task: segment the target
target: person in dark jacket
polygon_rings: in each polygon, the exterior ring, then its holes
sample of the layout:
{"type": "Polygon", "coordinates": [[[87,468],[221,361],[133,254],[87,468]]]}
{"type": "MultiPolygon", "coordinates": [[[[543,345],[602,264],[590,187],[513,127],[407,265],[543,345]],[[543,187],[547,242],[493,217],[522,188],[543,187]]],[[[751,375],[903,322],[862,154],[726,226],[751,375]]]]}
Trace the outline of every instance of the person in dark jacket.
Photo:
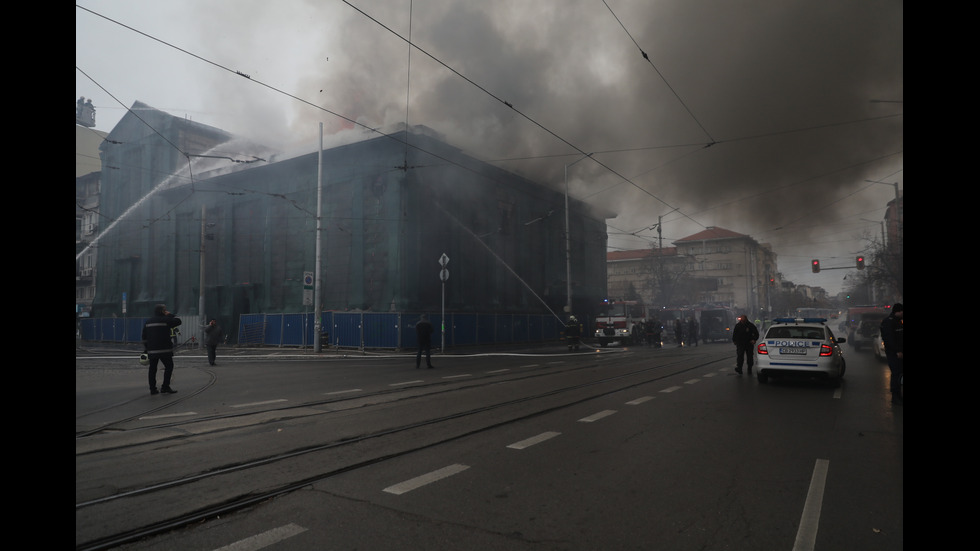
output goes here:
{"type": "Polygon", "coordinates": [[[155,305],[154,315],[145,322],[142,331],[142,339],[144,346],[144,351],[149,357],[149,367],[148,378],[151,394],[157,394],[161,392],[168,394],[177,393],[170,386],[174,365],[173,358],[173,341],[171,335],[171,331],[182,323],[180,319],[166,309],[164,304],[155,305]],[[156,382],[157,366],[161,361],[164,366],[163,384],[158,393],[156,382]]]}
{"type": "Polygon", "coordinates": [[[751,375],[754,362],[754,346],[759,337],[759,332],[755,325],[748,320],[747,316],[739,316],[738,321],[732,331],[732,340],[736,347],[737,355],[737,361],[735,370],[737,374],[742,375],[742,364],[747,364],[748,375],[751,375]]]}
{"type": "Polygon", "coordinates": [[[574,315],[570,315],[566,327],[566,339],[568,347],[568,350],[578,350],[581,342],[582,326],[574,315]]]}
{"type": "Polygon", "coordinates": [[[690,345],[691,341],[696,346],[698,346],[699,330],[699,325],[695,317],[691,316],[688,322],[688,344],[690,345]]]}
{"type": "Polygon", "coordinates": [[[902,382],[904,358],[903,350],[903,303],[897,303],[892,306],[890,314],[881,322],[879,330],[884,346],[888,365],[891,372],[890,381],[890,389],[892,396],[892,404],[903,405],[902,382]]]}
{"type": "Polygon", "coordinates": [[[429,369],[433,368],[431,361],[431,336],[433,332],[433,327],[426,314],[422,314],[416,325],[416,329],[418,345],[418,349],[416,359],[416,369],[420,368],[422,354],[425,353],[427,365],[429,369]]]}
{"type": "Polygon", "coordinates": [[[207,348],[208,360],[211,366],[215,366],[216,354],[216,348],[222,341],[224,337],[224,332],[220,325],[218,325],[215,319],[212,319],[205,328],[205,343],[207,348]]]}

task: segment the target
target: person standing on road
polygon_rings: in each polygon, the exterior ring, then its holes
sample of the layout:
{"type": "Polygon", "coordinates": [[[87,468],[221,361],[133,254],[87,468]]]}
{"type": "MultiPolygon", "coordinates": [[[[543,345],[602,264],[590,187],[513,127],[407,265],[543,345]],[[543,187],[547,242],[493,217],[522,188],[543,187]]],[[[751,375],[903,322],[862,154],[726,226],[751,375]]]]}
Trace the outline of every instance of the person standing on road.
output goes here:
{"type": "Polygon", "coordinates": [[[161,392],[168,394],[177,393],[170,386],[174,365],[173,357],[174,345],[171,335],[172,330],[182,324],[181,319],[165,309],[165,304],[157,304],[154,311],[154,315],[146,321],[143,327],[141,336],[144,346],[144,351],[149,357],[149,367],[148,378],[151,396],[161,392]],[[156,382],[157,366],[161,361],[164,366],[163,384],[158,393],[156,382]]]}
{"type": "Polygon", "coordinates": [[[566,326],[566,339],[569,350],[579,350],[582,331],[582,326],[574,315],[570,315],[568,320],[568,324],[566,326]]]}
{"type": "Polygon", "coordinates": [[[683,324],[680,318],[676,318],[674,321],[674,330],[676,342],[678,347],[683,346],[683,324]]]}
{"type": "Polygon", "coordinates": [[[415,327],[417,336],[418,348],[416,359],[416,368],[419,369],[421,364],[421,359],[423,352],[425,353],[427,366],[429,369],[433,368],[431,361],[431,336],[433,332],[433,327],[426,314],[422,314],[415,327]]]}
{"type": "Polygon", "coordinates": [[[903,405],[902,381],[904,357],[903,350],[903,303],[897,303],[892,306],[890,314],[881,322],[879,330],[884,346],[888,365],[891,372],[890,381],[890,388],[893,404],[903,405]]]}
{"type": "Polygon", "coordinates": [[[739,319],[732,331],[732,340],[736,347],[737,356],[735,372],[741,376],[743,363],[747,363],[748,374],[751,375],[754,362],[754,350],[755,344],[759,337],[759,332],[755,325],[748,320],[747,316],[743,315],[739,319]]]}
{"type": "Polygon", "coordinates": [[[688,323],[688,345],[693,341],[694,346],[698,346],[698,341],[699,325],[695,317],[691,316],[688,323]]]}
{"type": "Polygon", "coordinates": [[[216,354],[216,348],[222,341],[224,337],[224,332],[220,325],[218,325],[215,319],[211,319],[208,325],[205,329],[205,343],[207,348],[208,360],[211,366],[215,366],[216,354]]]}

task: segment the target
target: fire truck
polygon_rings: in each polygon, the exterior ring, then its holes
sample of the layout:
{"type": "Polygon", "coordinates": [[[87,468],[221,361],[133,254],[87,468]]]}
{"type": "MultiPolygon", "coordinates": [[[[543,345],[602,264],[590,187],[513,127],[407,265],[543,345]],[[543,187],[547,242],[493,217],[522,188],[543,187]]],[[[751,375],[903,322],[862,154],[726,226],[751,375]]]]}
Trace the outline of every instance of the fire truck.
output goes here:
{"type": "Polygon", "coordinates": [[[599,343],[600,347],[604,347],[612,341],[618,341],[622,344],[627,345],[641,342],[644,336],[644,329],[643,324],[648,320],[648,310],[641,301],[631,300],[604,300],[600,305],[596,321],[595,337],[599,343]]]}

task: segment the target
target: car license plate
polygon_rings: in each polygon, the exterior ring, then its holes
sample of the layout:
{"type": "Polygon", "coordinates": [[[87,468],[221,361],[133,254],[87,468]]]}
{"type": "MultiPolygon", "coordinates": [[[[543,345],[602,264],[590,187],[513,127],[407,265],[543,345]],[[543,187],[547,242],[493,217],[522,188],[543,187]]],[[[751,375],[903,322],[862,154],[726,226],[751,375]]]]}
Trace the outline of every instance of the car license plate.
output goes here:
{"type": "Polygon", "coordinates": [[[807,355],[807,348],[780,348],[778,352],[782,355],[807,355]]]}

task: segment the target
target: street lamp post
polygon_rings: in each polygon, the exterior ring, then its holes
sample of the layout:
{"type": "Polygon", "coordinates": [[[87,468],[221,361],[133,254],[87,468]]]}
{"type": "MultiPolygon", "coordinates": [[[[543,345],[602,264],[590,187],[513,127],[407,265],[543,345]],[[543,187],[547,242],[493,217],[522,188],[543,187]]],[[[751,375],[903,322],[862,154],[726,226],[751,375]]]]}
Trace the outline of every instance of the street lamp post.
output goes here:
{"type": "Polygon", "coordinates": [[[570,242],[569,207],[568,184],[568,180],[567,176],[569,167],[587,158],[591,157],[594,153],[589,153],[570,164],[564,165],[565,203],[565,230],[566,252],[566,303],[565,310],[568,315],[572,312],[572,295],[570,249],[571,249],[570,242]]]}

